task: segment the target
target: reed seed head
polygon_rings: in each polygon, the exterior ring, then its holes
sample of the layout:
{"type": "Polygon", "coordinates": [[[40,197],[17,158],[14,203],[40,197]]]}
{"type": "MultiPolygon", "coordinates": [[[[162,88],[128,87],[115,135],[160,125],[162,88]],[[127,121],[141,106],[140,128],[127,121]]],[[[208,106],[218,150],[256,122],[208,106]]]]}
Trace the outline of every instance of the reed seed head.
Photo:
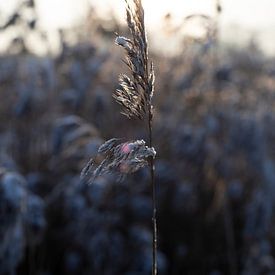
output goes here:
{"type": "Polygon", "coordinates": [[[155,158],[156,154],[154,148],[147,147],[144,140],[139,140],[120,143],[120,139],[113,138],[107,141],[99,148],[98,153],[105,155],[103,160],[96,168],[93,160],[89,161],[82,171],[81,178],[91,183],[98,177],[105,174],[112,173],[118,176],[118,180],[122,179],[124,175],[136,172],[141,168],[148,165],[148,159],[151,157],[155,158]]]}
{"type": "Polygon", "coordinates": [[[113,96],[116,100],[123,108],[122,114],[126,115],[129,119],[133,117],[143,120],[150,107],[154,88],[154,73],[152,63],[149,67],[148,54],[148,49],[146,32],[144,22],[144,11],[140,0],[132,0],[131,4],[126,0],[126,10],[127,22],[131,35],[131,39],[121,36],[117,36],[115,43],[124,48],[126,55],[124,62],[130,70],[131,76],[121,75],[119,79],[120,88],[115,91],[113,96]]]}

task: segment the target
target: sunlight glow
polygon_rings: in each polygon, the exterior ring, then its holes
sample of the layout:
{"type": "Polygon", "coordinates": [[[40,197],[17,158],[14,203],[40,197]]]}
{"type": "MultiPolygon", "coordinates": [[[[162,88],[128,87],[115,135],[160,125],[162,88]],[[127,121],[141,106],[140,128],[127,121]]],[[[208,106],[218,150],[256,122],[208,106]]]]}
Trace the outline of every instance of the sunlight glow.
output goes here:
{"type": "MultiPolygon", "coordinates": [[[[124,0],[40,0],[36,0],[38,8],[38,12],[42,20],[41,24],[47,28],[60,27],[64,27],[70,25],[74,21],[83,19],[87,12],[87,5],[91,4],[98,9],[103,16],[107,16],[110,11],[119,17],[124,19],[124,0]]],[[[227,24],[238,24],[248,29],[259,28],[275,27],[275,15],[274,17],[275,4],[275,0],[261,0],[260,2],[256,0],[222,0],[223,10],[222,23],[227,24]]],[[[170,13],[177,19],[181,19],[185,16],[194,13],[204,13],[209,15],[213,15],[215,11],[215,0],[143,0],[144,6],[146,10],[146,21],[149,26],[158,24],[165,14],[170,13]]],[[[8,1],[0,0],[0,9],[4,8],[7,9],[19,0],[10,0],[8,1]]]]}
{"type": "Polygon", "coordinates": [[[40,23],[42,27],[47,29],[64,28],[69,27],[73,24],[78,21],[83,20],[86,15],[87,9],[87,1],[79,0],[36,0],[37,7],[37,11],[40,19],[40,23]]]}
{"type": "MultiPolygon", "coordinates": [[[[275,4],[275,0],[221,0],[223,8],[220,24],[222,39],[236,43],[249,40],[252,34],[256,37],[260,43],[270,52],[275,53],[275,47],[271,38],[275,36],[275,15],[274,17],[275,4]],[[234,35],[237,33],[243,33],[243,35],[234,35]]],[[[37,10],[40,28],[49,31],[55,30],[59,28],[65,28],[70,27],[75,24],[84,22],[89,10],[89,5],[95,8],[98,14],[105,18],[113,14],[123,23],[125,23],[124,0],[36,0],[37,10]]],[[[177,25],[181,25],[184,17],[191,14],[197,13],[201,13],[212,16],[215,14],[215,0],[143,0],[144,7],[146,11],[146,23],[148,28],[148,32],[153,34],[156,38],[163,30],[163,18],[168,13],[172,15],[173,24],[177,25]]],[[[0,0],[0,10],[2,14],[8,14],[16,5],[19,0],[0,0]]]]}

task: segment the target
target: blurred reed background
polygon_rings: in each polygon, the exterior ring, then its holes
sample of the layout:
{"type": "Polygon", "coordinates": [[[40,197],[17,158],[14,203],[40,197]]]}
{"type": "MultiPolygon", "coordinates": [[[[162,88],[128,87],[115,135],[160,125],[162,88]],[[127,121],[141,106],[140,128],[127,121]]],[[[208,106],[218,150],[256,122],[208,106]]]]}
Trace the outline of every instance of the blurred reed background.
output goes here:
{"type": "MultiPolygon", "coordinates": [[[[127,36],[127,29],[124,24],[123,1],[113,1],[121,6],[110,13],[96,7],[107,8],[105,2],[9,0],[0,2],[0,35],[1,39],[0,84],[0,274],[50,275],[54,274],[141,275],[151,274],[151,206],[148,170],[142,169],[118,184],[112,175],[99,177],[92,185],[80,183],[80,172],[90,158],[95,156],[100,145],[112,137],[139,138],[146,136],[142,123],[130,121],[119,114],[120,108],[112,101],[112,92],[118,88],[117,75],[127,69],[121,63],[122,54],[114,44],[116,33],[127,36]]],[[[275,65],[273,36],[274,18],[272,14],[274,1],[192,1],[192,5],[174,1],[148,1],[144,3],[151,45],[150,53],[155,65],[156,77],[154,139],[157,152],[156,173],[159,240],[158,254],[159,274],[179,275],[188,274],[232,274],[253,275],[275,273],[274,231],[275,159],[274,137],[275,111],[275,65]],[[233,32],[229,32],[230,24],[235,22],[233,32]]]]}

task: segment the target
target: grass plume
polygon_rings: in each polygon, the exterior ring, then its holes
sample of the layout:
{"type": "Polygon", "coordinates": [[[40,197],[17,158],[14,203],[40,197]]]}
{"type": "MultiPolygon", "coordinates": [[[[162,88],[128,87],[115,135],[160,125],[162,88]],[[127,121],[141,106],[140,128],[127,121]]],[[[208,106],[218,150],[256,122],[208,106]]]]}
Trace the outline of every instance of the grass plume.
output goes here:
{"type": "MultiPolygon", "coordinates": [[[[116,44],[124,48],[126,52],[126,57],[124,61],[131,73],[131,78],[125,75],[120,76],[120,85],[121,89],[118,89],[114,95],[115,98],[124,108],[123,114],[130,118],[135,117],[143,120],[146,115],[148,124],[148,131],[149,147],[153,147],[152,134],[153,110],[152,100],[154,91],[154,82],[155,78],[154,74],[153,63],[149,63],[148,52],[148,46],[144,21],[144,11],[141,0],[133,0],[131,6],[127,0],[126,1],[126,7],[127,23],[132,37],[131,39],[120,36],[116,37],[116,44]]],[[[154,169],[154,156],[149,156],[149,163],[151,179],[153,210],[152,221],[153,226],[152,257],[153,261],[152,266],[152,275],[157,274],[157,228],[156,205],[156,191],[154,169]]]]}
{"type": "Polygon", "coordinates": [[[118,179],[123,178],[125,174],[132,173],[149,164],[151,180],[153,212],[152,217],[153,234],[152,245],[152,275],[157,275],[157,229],[156,206],[156,191],[154,169],[154,161],[156,153],[153,147],[152,135],[153,109],[152,101],[154,90],[154,84],[155,76],[152,62],[149,62],[148,53],[148,45],[144,20],[144,11],[141,0],[132,0],[131,2],[126,0],[126,14],[128,27],[132,38],[128,38],[121,36],[117,36],[115,42],[117,45],[122,47],[126,51],[124,62],[129,69],[130,77],[122,73],[119,77],[119,83],[120,87],[114,92],[113,96],[118,103],[122,106],[122,114],[130,118],[137,118],[146,122],[148,126],[148,134],[149,146],[146,146],[144,141],[140,140],[120,143],[120,139],[114,138],[109,140],[99,148],[98,153],[106,155],[103,161],[95,168],[94,163],[91,159],[83,170],[81,175],[83,179],[88,178],[90,182],[100,175],[111,172],[118,176],[118,179]]]}

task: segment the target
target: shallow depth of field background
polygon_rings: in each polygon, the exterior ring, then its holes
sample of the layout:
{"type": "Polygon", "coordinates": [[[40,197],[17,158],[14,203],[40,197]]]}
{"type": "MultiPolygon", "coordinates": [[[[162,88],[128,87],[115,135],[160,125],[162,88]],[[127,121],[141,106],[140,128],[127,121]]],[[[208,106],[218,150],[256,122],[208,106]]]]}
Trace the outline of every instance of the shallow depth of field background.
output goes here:
{"type": "MultiPolygon", "coordinates": [[[[99,177],[91,186],[80,182],[79,175],[88,160],[96,156],[98,147],[106,140],[115,137],[130,139],[147,139],[145,127],[141,122],[127,119],[120,114],[120,109],[112,98],[112,93],[118,86],[118,75],[127,70],[122,61],[124,52],[114,44],[115,34],[129,35],[124,20],[123,1],[94,1],[0,0],[0,266],[0,274],[57,275],[63,274],[74,275],[146,275],[151,273],[151,215],[152,209],[148,170],[144,169],[118,183],[113,176],[99,177]]],[[[275,274],[275,222],[274,218],[275,190],[275,40],[274,1],[222,1],[222,13],[217,13],[215,1],[158,1],[144,0],[150,47],[150,55],[155,64],[156,78],[154,136],[154,146],[157,152],[156,169],[159,241],[158,253],[159,275],[239,274],[246,275],[275,274]]]]}

